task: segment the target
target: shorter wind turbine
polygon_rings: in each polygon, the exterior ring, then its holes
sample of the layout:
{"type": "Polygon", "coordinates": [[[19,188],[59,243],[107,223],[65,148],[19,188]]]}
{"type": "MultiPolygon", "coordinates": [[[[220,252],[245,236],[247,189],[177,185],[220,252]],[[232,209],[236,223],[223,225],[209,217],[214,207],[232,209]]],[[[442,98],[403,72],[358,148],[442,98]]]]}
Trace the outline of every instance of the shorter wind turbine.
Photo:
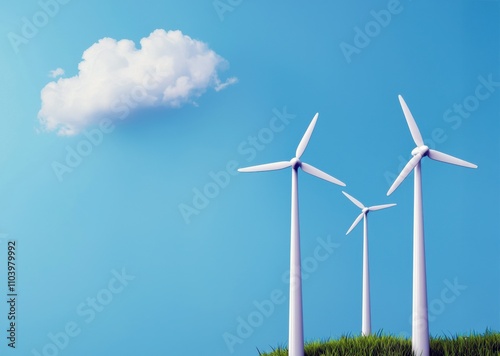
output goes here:
{"type": "Polygon", "coordinates": [[[299,213],[298,200],[298,172],[299,168],[303,171],[309,174],[338,185],[345,186],[343,182],[324,172],[313,166],[301,161],[300,159],[307,146],[315,126],[319,114],[317,112],[308,127],[296,150],[295,157],[288,161],[282,161],[237,169],[240,172],[257,172],[279,170],[287,168],[291,168],[292,175],[291,194],[291,233],[290,256],[290,287],[289,291],[290,295],[289,308],[289,356],[304,356],[303,318],[302,301],[302,285],[301,268],[300,245],[299,213]]]}
{"type": "Polygon", "coordinates": [[[366,207],[359,201],[347,193],[343,191],[342,192],[345,196],[359,208],[362,210],[349,229],[346,234],[347,235],[355,228],[362,218],[364,218],[363,250],[363,274],[362,297],[362,336],[371,335],[371,317],[370,294],[369,266],[368,247],[368,233],[367,216],[369,212],[387,208],[397,205],[395,204],[390,204],[378,205],[370,207],[366,207]]]}

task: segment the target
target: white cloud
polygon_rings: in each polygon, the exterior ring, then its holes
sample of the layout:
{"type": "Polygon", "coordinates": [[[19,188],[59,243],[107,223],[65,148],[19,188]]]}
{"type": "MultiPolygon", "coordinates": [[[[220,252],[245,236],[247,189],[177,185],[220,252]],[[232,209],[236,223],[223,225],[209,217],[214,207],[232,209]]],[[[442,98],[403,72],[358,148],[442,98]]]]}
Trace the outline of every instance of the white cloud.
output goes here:
{"type": "MultiPolygon", "coordinates": [[[[79,72],[75,77],[61,78],[46,85],[41,92],[42,105],[37,117],[45,131],[56,131],[61,135],[74,135],[105,118],[114,119],[124,119],[131,111],[139,108],[163,106],[168,107],[179,107],[187,103],[191,103],[212,86],[217,92],[238,81],[233,76],[222,83],[217,72],[228,67],[228,62],[210,49],[207,44],[184,35],[179,31],[167,31],[159,29],[140,41],[141,48],[137,49],[131,40],[117,40],[110,38],[103,38],[86,50],[78,66],[79,72]]],[[[60,73],[59,68],[50,73],[60,73]]]]}
{"type": "Polygon", "coordinates": [[[61,68],[58,68],[54,70],[51,70],[49,76],[53,78],[55,78],[64,75],[65,71],[61,68]]]}

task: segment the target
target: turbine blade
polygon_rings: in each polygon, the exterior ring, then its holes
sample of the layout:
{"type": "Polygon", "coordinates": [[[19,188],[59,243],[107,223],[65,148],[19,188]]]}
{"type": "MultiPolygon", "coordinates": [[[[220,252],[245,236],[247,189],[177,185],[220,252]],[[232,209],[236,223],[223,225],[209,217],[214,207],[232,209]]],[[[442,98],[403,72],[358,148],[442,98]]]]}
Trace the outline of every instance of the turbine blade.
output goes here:
{"type": "Polygon", "coordinates": [[[386,196],[389,196],[395,190],[413,169],[421,159],[423,157],[419,154],[418,154],[414,156],[413,156],[403,169],[388,191],[386,196]]]}
{"type": "Polygon", "coordinates": [[[441,152],[435,150],[429,149],[428,153],[428,157],[434,160],[435,160],[447,163],[466,167],[471,168],[477,168],[477,165],[441,152]]]}
{"type": "Polygon", "coordinates": [[[265,171],[278,170],[286,168],[291,166],[291,162],[287,161],[279,161],[281,162],[277,162],[259,165],[242,168],[238,168],[238,172],[258,172],[265,171]]]}
{"type": "Polygon", "coordinates": [[[398,96],[398,97],[404,114],[411,133],[412,137],[414,141],[417,146],[421,146],[425,144],[424,143],[421,135],[417,125],[406,103],[401,95],[398,96]]]}
{"type": "Polygon", "coordinates": [[[306,163],[302,162],[301,165],[302,170],[307,173],[335,184],[342,186],[345,186],[345,183],[322,171],[306,163]]]}
{"type": "Polygon", "coordinates": [[[349,234],[360,221],[363,217],[364,215],[363,211],[362,213],[360,213],[347,232],[346,235],[349,234]]]}
{"type": "Polygon", "coordinates": [[[365,208],[365,206],[359,201],[347,193],[343,191],[341,192],[352,202],[358,207],[361,209],[365,208]]]}
{"type": "Polygon", "coordinates": [[[316,113],[308,127],[298,146],[296,150],[296,156],[299,160],[300,158],[304,152],[307,146],[315,126],[319,113],[316,113]]]}
{"type": "Polygon", "coordinates": [[[397,205],[397,204],[392,203],[394,204],[388,204],[373,206],[368,208],[368,210],[373,211],[384,209],[397,205]]]}

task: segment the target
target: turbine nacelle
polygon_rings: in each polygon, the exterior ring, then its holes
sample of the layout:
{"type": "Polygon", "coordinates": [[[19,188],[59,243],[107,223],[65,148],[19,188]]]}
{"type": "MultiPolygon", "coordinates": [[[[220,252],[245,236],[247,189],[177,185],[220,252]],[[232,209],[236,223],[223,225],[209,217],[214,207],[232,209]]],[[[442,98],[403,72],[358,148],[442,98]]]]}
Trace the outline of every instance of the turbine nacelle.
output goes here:
{"type": "Polygon", "coordinates": [[[290,160],[290,164],[293,169],[296,169],[302,166],[302,163],[299,158],[295,157],[290,160]]]}
{"type": "Polygon", "coordinates": [[[426,155],[427,155],[428,151],[429,151],[429,147],[426,145],[422,145],[415,148],[411,151],[412,156],[420,155],[422,157],[426,155]]]}

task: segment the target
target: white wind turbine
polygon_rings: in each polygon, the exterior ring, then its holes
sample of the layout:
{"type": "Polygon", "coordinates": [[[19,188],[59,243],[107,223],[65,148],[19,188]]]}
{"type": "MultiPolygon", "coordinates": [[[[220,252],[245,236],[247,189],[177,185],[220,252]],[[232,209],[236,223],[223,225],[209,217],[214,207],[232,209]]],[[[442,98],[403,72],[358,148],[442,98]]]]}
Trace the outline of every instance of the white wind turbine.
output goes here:
{"type": "Polygon", "coordinates": [[[388,191],[388,196],[396,189],[412,170],[414,170],[414,227],[413,250],[413,289],[412,312],[412,346],[413,352],[417,355],[428,356],[430,352],[429,343],[428,312],[426,278],[425,253],[423,218],[421,174],[421,159],[426,156],[434,160],[470,168],[477,168],[477,165],[468,162],[438,151],[431,149],[425,145],[419,130],[413,117],[401,94],[398,97],[412,137],[417,147],[410,152],[413,156],[403,169],[388,191]]]}
{"type": "Polygon", "coordinates": [[[304,356],[303,318],[302,305],[302,290],[300,248],[299,214],[298,203],[298,169],[301,168],[304,172],[338,185],[345,186],[343,182],[308,164],[300,161],[300,159],[305,150],[313,131],[319,114],[317,112],[308,127],[296,150],[296,156],[289,161],[283,161],[249,167],[238,169],[239,172],[256,172],[278,170],[290,167],[292,168],[291,209],[291,234],[290,257],[290,285],[289,324],[289,347],[288,354],[291,356],[304,356]]]}
{"type": "Polygon", "coordinates": [[[390,204],[378,205],[370,207],[366,207],[359,201],[344,191],[342,193],[359,208],[362,210],[349,229],[346,234],[347,235],[355,228],[362,218],[364,218],[363,248],[363,267],[362,302],[362,335],[366,336],[371,334],[371,318],[370,295],[369,263],[368,251],[368,226],[367,219],[368,212],[387,208],[397,205],[395,204],[390,204]]]}

